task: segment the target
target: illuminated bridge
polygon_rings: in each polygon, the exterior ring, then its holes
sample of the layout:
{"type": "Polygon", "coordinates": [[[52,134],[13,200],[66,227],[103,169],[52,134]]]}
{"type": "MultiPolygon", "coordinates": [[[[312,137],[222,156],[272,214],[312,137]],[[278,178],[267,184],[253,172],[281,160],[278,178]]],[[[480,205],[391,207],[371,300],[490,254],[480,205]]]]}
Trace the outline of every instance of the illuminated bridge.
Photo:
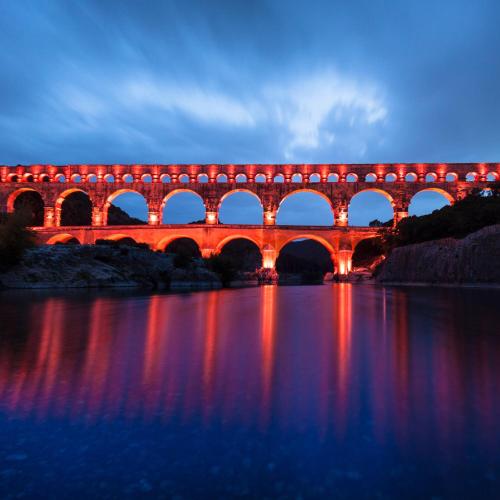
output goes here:
{"type": "Polygon", "coordinates": [[[352,199],[361,192],[374,191],[384,196],[392,205],[395,223],[408,215],[408,207],[414,195],[423,191],[437,191],[451,203],[464,197],[475,188],[488,189],[488,183],[500,179],[500,163],[441,163],[437,164],[370,164],[200,165],[40,165],[0,167],[0,209],[11,214],[24,205],[23,198],[29,197],[41,214],[34,224],[40,242],[49,244],[77,239],[81,243],[93,244],[98,239],[114,239],[129,238],[146,243],[154,249],[164,250],[173,240],[184,237],[194,239],[204,257],[221,251],[224,245],[235,238],[243,238],[253,241],[262,253],[264,267],[273,268],[280,250],[289,242],[299,238],[311,238],[323,244],[329,251],[337,271],[343,275],[350,270],[352,253],[358,242],[378,234],[378,228],[349,226],[348,209],[352,199]],[[334,223],[332,227],[276,225],[276,214],[283,201],[297,192],[314,192],[327,201],[333,214],[334,223]],[[263,213],[262,225],[229,225],[219,223],[219,210],[224,200],[234,192],[250,192],[260,201],[263,213]],[[126,192],[138,193],[144,197],[148,208],[148,225],[108,226],[108,211],[114,199],[126,192]],[[162,224],[163,209],[170,199],[182,192],[195,193],[205,206],[205,224],[162,224]],[[63,226],[65,205],[74,193],[84,193],[91,206],[87,223],[81,226],[63,226]]]}

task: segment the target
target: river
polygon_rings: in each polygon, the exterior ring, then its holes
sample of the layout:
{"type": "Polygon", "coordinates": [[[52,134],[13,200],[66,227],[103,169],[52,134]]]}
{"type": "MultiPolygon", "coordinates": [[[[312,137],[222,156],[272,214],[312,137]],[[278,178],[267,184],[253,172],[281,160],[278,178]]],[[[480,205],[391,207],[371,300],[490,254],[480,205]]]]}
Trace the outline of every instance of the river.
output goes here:
{"type": "Polygon", "coordinates": [[[0,496],[68,498],[105,497],[226,498],[237,496],[295,498],[496,498],[500,489],[500,289],[472,288],[389,287],[338,285],[254,288],[178,294],[11,292],[0,293],[0,496]]]}

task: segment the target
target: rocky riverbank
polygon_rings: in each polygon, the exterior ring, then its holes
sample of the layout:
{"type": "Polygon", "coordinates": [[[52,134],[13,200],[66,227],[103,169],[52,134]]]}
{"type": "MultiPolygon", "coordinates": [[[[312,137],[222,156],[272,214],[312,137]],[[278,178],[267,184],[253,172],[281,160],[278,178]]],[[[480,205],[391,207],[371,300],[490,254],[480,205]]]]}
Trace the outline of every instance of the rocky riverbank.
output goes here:
{"type": "Polygon", "coordinates": [[[394,249],[378,270],[377,279],[378,283],[422,283],[445,284],[500,284],[500,225],[491,225],[471,234],[462,239],[447,238],[399,247],[394,249]]]}
{"type": "Polygon", "coordinates": [[[42,246],[26,250],[20,263],[0,274],[0,288],[96,288],[125,287],[173,290],[204,289],[220,288],[222,285],[218,275],[208,270],[200,259],[195,259],[185,268],[174,267],[174,256],[153,252],[148,249],[128,246],[55,245],[57,246],[42,246]]]}

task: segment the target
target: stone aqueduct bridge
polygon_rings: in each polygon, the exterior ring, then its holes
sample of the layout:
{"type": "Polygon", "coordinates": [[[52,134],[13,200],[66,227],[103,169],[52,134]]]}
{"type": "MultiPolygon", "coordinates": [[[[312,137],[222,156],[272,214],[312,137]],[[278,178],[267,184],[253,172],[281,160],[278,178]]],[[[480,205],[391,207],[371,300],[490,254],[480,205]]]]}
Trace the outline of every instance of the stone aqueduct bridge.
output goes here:
{"type": "Polygon", "coordinates": [[[408,207],[413,195],[424,190],[438,191],[452,203],[465,196],[474,188],[487,188],[488,182],[500,179],[500,164],[486,163],[440,164],[387,164],[257,165],[56,165],[0,166],[0,211],[13,213],[17,197],[28,191],[38,192],[44,204],[44,226],[35,228],[41,243],[63,242],[75,237],[82,243],[93,243],[100,238],[116,239],[131,236],[135,241],[148,243],[153,249],[163,249],[176,238],[185,237],[195,240],[204,256],[219,252],[229,240],[240,237],[254,241],[262,252],[264,267],[273,268],[280,249],[288,242],[301,237],[308,237],[319,241],[330,251],[337,270],[342,274],[349,271],[353,249],[359,241],[377,234],[376,228],[348,227],[348,209],[351,199],[361,191],[376,191],[385,196],[393,206],[395,223],[408,215],[408,207]],[[299,191],[310,191],[318,194],[328,201],[334,215],[334,227],[314,227],[280,226],[275,225],[277,210],[284,199],[299,191]],[[236,191],[247,191],[258,197],[263,207],[263,225],[220,225],[218,215],[220,206],[225,198],[236,191]],[[206,225],[161,225],[163,208],[172,196],[184,191],[195,192],[204,202],[206,213],[206,225]],[[108,208],[116,197],[125,192],[137,192],[144,196],[148,206],[148,225],[136,226],[107,226],[108,208]],[[92,203],[92,224],[84,227],[61,227],[60,221],[65,199],[74,192],[85,192],[92,203]]]}

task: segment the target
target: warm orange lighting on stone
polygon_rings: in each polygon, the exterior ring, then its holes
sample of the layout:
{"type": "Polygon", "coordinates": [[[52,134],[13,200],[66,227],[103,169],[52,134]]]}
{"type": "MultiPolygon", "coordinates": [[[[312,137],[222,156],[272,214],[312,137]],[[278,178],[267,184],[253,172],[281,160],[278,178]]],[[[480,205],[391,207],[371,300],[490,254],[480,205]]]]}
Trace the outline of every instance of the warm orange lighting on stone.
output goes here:
{"type": "Polygon", "coordinates": [[[217,213],[215,212],[206,212],[206,223],[212,225],[217,223],[217,213]]]}
{"type": "Polygon", "coordinates": [[[271,246],[269,245],[265,245],[262,251],[263,265],[264,268],[269,269],[274,269],[277,256],[276,250],[271,246]]]}
{"type": "Polygon", "coordinates": [[[352,264],[352,258],[353,250],[339,250],[338,255],[338,272],[340,276],[347,276],[351,270],[352,264]]]}

